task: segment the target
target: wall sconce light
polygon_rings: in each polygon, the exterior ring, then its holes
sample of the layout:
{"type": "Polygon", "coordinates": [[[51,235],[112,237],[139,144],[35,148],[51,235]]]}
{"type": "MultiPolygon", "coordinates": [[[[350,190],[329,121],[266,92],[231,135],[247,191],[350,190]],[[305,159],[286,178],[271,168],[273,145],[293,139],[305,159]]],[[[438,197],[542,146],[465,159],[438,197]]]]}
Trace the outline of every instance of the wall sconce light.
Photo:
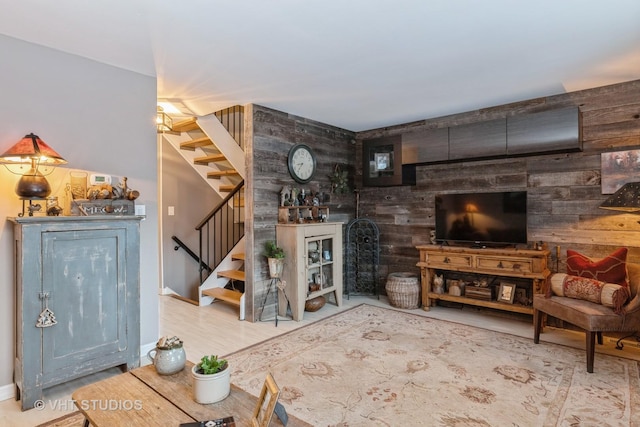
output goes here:
{"type": "Polygon", "coordinates": [[[630,183],[626,183],[612,195],[607,198],[599,207],[603,209],[621,211],[631,213],[640,211],[640,182],[634,182],[630,183]]]}
{"type": "Polygon", "coordinates": [[[159,132],[172,131],[172,125],[173,125],[171,117],[165,113],[163,107],[159,106],[157,108],[157,114],[156,118],[157,130],[159,132]]]}
{"type": "Polygon", "coordinates": [[[45,177],[40,170],[43,169],[49,174],[59,165],[66,164],[67,161],[35,134],[31,133],[23,138],[0,156],[0,163],[4,164],[11,173],[22,175],[17,184],[15,190],[17,195],[22,199],[41,198],[46,198],[51,193],[51,188],[45,177]],[[8,165],[20,165],[19,171],[13,171],[8,165]],[[30,168],[26,172],[21,173],[27,164],[30,168]]]}

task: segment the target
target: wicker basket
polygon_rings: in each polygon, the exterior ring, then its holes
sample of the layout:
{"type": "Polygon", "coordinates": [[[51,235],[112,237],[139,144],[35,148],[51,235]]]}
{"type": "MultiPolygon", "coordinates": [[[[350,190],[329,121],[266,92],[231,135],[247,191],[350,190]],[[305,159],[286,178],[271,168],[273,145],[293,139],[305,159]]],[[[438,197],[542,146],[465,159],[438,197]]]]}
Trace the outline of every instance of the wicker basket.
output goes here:
{"type": "Polygon", "coordinates": [[[419,308],[420,285],[416,274],[405,272],[399,272],[395,273],[390,273],[387,280],[385,288],[390,304],[395,307],[405,309],[414,309],[419,308]]]}

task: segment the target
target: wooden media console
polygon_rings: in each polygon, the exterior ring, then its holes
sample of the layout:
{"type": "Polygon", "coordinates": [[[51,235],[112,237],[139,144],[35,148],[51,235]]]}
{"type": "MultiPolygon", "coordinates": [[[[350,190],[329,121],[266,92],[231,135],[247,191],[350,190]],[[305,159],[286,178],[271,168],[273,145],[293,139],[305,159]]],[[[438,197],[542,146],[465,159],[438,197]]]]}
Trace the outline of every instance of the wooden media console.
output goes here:
{"type": "Polygon", "coordinates": [[[542,285],[550,274],[547,264],[549,250],[478,248],[474,248],[455,246],[424,245],[415,247],[419,250],[420,256],[417,266],[421,269],[422,308],[427,311],[439,300],[459,303],[528,314],[533,314],[533,307],[524,305],[507,303],[492,299],[478,298],[476,294],[471,297],[463,295],[451,295],[447,293],[435,293],[432,287],[433,279],[437,271],[441,271],[446,274],[452,272],[472,274],[489,278],[493,277],[519,279],[529,279],[531,284],[530,293],[540,293],[544,290],[542,285]]]}

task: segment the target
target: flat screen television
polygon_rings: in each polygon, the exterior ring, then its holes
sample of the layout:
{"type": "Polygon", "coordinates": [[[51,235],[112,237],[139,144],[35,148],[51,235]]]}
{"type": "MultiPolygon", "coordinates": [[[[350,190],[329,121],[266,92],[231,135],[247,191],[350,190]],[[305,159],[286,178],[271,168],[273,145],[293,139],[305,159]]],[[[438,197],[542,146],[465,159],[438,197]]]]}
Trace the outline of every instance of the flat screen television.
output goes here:
{"type": "Polygon", "coordinates": [[[436,241],[445,244],[467,244],[478,247],[487,246],[495,247],[522,244],[527,244],[527,191],[513,191],[511,192],[474,193],[438,194],[435,199],[436,219],[436,241]]]}

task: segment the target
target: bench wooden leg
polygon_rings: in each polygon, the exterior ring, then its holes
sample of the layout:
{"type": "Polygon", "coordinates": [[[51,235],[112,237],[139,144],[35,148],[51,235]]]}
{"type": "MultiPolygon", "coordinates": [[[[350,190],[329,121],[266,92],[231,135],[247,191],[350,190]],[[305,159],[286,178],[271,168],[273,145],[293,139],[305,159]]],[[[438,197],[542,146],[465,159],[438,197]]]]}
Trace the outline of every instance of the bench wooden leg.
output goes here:
{"type": "Polygon", "coordinates": [[[596,332],[592,331],[586,331],[586,345],[587,367],[587,373],[593,373],[594,369],[595,342],[596,336],[596,332]]]}
{"type": "Polygon", "coordinates": [[[539,343],[539,339],[542,328],[542,322],[543,314],[538,310],[534,309],[533,317],[534,327],[534,343],[537,344],[539,343]]]}

